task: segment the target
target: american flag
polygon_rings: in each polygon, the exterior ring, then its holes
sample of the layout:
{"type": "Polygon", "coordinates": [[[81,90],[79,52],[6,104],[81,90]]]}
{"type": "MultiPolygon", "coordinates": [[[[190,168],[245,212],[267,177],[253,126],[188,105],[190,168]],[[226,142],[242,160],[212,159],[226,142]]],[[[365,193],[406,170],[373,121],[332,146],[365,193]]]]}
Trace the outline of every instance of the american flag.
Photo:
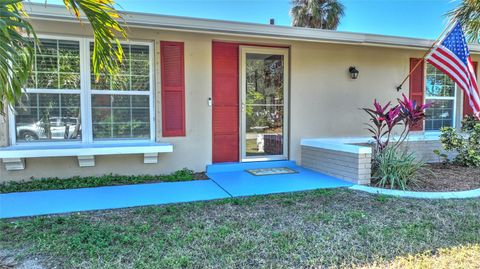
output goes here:
{"type": "Polygon", "coordinates": [[[436,46],[434,48],[426,58],[428,62],[443,72],[456,82],[459,87],[463,90],[465,95],[468,96],[470,106],[473,108],[474,114],[480,120],[480,93],[476,78],[474,67],[463,31],[460,23],[456,22],[450,31],[445,36],[443,40],[436,46]]]}

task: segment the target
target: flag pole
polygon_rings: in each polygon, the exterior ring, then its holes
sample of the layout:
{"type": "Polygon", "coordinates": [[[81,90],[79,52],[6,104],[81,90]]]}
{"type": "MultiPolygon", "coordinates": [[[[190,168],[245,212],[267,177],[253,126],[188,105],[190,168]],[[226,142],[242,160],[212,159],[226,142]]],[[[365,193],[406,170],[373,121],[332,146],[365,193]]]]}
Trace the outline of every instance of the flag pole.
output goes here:
{"type": "MultiPolygon", "coordinates": [[[[452,25],[456,20],[454,19],[453,18],[445,28],[444,30],[434,42],[431,47],[427,50],[425,54],[423,55],[422,60],[424,60],[431,52],[443,38],[446,32],[450,29],[452,25]]],[[[422,62],[423,61],[419,61],[410,71],[408,75],[404,78],[400,85],[396,87],[397,92],[399,92],[402,88],[402,87],[407,80],[412,74],[420,65],[422,62]]]]}

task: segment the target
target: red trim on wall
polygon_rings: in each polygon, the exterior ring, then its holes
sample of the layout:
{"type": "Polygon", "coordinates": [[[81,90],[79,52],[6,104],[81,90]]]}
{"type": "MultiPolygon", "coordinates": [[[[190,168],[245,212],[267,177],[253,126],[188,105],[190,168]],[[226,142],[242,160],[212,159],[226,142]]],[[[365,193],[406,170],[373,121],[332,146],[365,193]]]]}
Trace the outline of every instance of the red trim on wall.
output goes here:
{"type": "Polygon", "coordinates": [[[212,108],[212,143],[212,159],[213,163],[228,162],[239,162],[239,43],[213,42],[212,43],[212,99],[213,103],[212,108]]]}
{"type": "Polygon", "coordinates": [[[160,41],[161,67],[162,102],[162,136],[167,137],[184,136],[186,135],[185,112],[185,98],[184,51],[184,43],[180,42],[160,41]]]}
{"type": "MultiPolygon", "coordinates": [[[[463,116],[469,115],[473,115],[473,109],[469,104],[468,96],[466,94],[462,94],[464,95],[463,104],[463,116]]],[[[478,62],[473,62],[475,73],[478,79],[478,62]]]]}
{"type": "MultiPolygon", "coordinates": [[[[409,81],[409,98],[414,101],[418,104],[423,104],[424,100],[424,94],[425,88],[424,81],[425,83],[424,66],[425,63],[423,59],[419,58],[410,58],[410,71],[417,65],[420,60],[421,62],[411,74],[409,81]]],[[[422,122],[413,126],[411,130],[414,131],[424,131],[424,120],[422,122]]]]}

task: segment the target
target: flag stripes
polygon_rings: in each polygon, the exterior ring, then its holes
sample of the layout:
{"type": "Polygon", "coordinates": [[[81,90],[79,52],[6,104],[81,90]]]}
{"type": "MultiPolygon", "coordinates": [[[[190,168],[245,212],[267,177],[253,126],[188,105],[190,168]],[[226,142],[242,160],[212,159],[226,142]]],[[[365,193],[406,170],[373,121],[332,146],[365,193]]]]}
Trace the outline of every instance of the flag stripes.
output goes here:
{"type": "Polygon", "coordinates": [[[475,116],[480,120],[480,94],[473,63],[471,59],[467,43],[460,24],[457,21],[450,31],[446,35],[442,42],[435,46],[431,53],[426,58],[428,62],[446,74],[463,90],[464,94],[468,97],[469,103],[473,110],[475,116]]]}

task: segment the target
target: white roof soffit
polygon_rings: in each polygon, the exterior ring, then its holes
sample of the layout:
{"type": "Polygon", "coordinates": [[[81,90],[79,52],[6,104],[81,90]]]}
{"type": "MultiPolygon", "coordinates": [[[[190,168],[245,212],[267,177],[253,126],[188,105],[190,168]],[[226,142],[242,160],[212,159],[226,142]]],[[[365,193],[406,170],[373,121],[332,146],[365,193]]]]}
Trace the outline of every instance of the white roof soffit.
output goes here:
{"type": "MultiPolygon", "coordinates": [[[[306,28],[273,25],[253,23],[249,23],[215,20],[153,14],[133,12],[121,11],[123,17],[128,26],[142,28],[179,30],[193,32],[222,34],[242,36],[261,37],[290,40],[297,40],[315,42],[354,44],[376,46],[399,47],[416,48],[421,49],[430,47],[433,42],[433,40],[413,38],[370,34],[334,31],[306,28]]],[[[60,21],[73,22],[79,22],[75,17],[66,10],[64,6],[58,5],[49,5],[34,3],[25,3],[24,6],[31,19],[60,21]]],[[[469,44],[471,52],[476,54],[480,53],[480,45],[469,44]]],[[[87,22],[84,17],[83,22],[87,22]]]]}

